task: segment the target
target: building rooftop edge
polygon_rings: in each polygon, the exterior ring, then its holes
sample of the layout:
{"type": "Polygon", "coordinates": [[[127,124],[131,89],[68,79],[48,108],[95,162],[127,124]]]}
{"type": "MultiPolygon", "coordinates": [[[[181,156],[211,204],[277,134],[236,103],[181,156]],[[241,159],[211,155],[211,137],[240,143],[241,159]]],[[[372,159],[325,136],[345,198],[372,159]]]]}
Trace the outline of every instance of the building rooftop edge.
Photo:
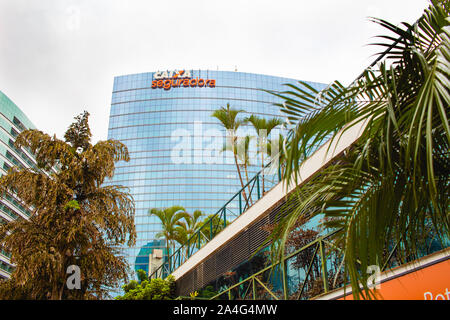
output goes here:
{"type": "MultiPolygon", "coordinates": [[[[287,80],[300,81],[304,81],[310,83],[325,84],[327,83],[322,82],[306,80],[302,79],[297,79],[289,77],[279,76],[275,75],[258,73],[250,72],[244,72],[236,71],[224,70],[202,69],[186,69],[189,70],[195,71],[210,72],[231,73],[243,74],[254,75],[270,77],[277,78],[282,78],[287,80]]],[[[119,75],[114,76],[114,79],[129,76],[134,76],[143,74],[147,74],[154,73],[158,71],[168,71],[171,69],[165,70],[166,69],[161,69],[159,70],[143,72],[131,73],[119,75]]]]}

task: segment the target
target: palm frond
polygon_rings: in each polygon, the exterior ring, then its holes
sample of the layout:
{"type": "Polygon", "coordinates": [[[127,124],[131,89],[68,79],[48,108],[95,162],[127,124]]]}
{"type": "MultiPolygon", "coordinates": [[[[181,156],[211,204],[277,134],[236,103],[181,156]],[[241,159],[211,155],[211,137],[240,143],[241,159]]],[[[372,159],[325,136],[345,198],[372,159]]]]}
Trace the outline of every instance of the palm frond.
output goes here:
{"type": "Polygon", "coordinates": [[[398,253],[399,260],[417,257],[429,235],[430,228],[438,239],[449,239],[449,224],[450,158],[448,148],[450,143],[449,116],[450,92],[450,21],[447,10],[434,1],[414,25],[405,24],[396,26],[382,19],[371,19],[395,35],[380,35],[385,42],[381,46],[390,50],[378,65],[367,69],[347,88],[336,81],[320,92],[304,83],[289,85],[287,91],[272,93],[286,102],[278,104],[293,128],[288,134],[285,179],[288,184],[293,178],[297,184],[297,175],[302,162],[327,141],[340,138],[342,133],[361,122],[366,124],[360,138],[331,164],[299,187],[287,203],[286,209],[272,235],[273,244],[279,257],[284,253],[286,242],[297,222],[306,217],[325,216],[324,227],[339,230],[333,240],[343,246],[346,271],[350,277],[355,296],[371,297],[364,280],[366,267],[372,264],[383,265],[387,263],[386,250],[401,242],[402,251],[398,253]],[[359,283],[363,283],[364,293],[360,290],[359,283]]]}

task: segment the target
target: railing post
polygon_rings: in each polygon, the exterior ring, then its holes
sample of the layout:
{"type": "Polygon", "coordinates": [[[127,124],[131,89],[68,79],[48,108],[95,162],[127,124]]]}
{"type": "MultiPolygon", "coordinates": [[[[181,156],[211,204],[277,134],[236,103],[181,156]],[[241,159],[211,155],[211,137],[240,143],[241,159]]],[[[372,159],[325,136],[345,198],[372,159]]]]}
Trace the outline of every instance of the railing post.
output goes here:
{"type": "MultiPolygon", "coordinates": [[[[174,271],[177,267],[177,259],[175,255],[174,256],[173,260],[175,261],[173,263],[174,267],[174,271]]],[[[176,255],[179,256],[179,250],[177,250],[176,255]]]]}
{"type": "Polygon", "coordinates": [[[284,300],[288,300],[288,290],[287,273],[287,266],[286,261],[283,257],[283,259],[281,263],[282,272],[282,276],[283,292],[284,300]]]}
{"type": "Polygon", "coordinates": [[[325,254],[324,250],[323,241],[321,240],[319,240],[320,252],[321,259],[322,275],[324,288],[324,292],[326,293],[329,291],[328,284],[328,278],[327,271],[325,254]]]}
{"type": "Polygon", "coordinates": [[[187,258],[191,257],[190,256],[190,237],[187,242],[187,258]]]}
{"type": "Polygon", "coordinates": [[[171,273],[172,265],[172,258],[170,258],[169,261],[169,268],[168,266],[167,270],[169,273],[170,274],[171,273]]]}
{"type": "Polygon", "coordinates": [[[253,296],[253,300],[257,300],[256,297],[256,290],[255,283],[255,279],[253,276],[252,281],[252,286],[253,296]]]}
{"type": "Polygon", "coordinates": [[[260,179],[260,175],[258,172],[257,177],[257,189],[258,201],[260,198],[260,184],[259,177],[260,179]]]}
{"type": "Polygon", "coordinates": [[[227,224],[226,219],[226,207],[224,207],[223,210],[224,224],[224,228],[225,228],[227,224]]]}
{"type": "Polygon", "coordinates": [[[239,210],[241,216],[242,213],[242,200],[241,193],[243,192],[239,192],[239,210]]]}
{"type": "Polygon", "coordinates": [[[213,232],[212,227],[213,229],[212,219],[209,220],[210,224],[210,235],[209,239],[210,241],[213,237],[213,232]]]}

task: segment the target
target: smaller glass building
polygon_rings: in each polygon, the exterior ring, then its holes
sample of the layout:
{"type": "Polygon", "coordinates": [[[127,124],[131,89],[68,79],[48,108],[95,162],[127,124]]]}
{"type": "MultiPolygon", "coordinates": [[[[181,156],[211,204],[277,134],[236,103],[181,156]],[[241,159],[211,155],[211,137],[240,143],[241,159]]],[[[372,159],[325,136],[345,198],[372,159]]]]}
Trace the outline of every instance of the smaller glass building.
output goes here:
{"type": "MultiPolygon", "coordinates": [[[[21,131],[28,129],[34,129],[35,127],[27,117],[4,93],[0,91],[0,176],[6,174],[9,169],[14,166],[21,168],[37,168],[36,162],[30,152],[21,148],[14,147],[15,140],[21,131]]],[[[0,224],[17,219],[28,219],[31,213],[14,194],[7,194],[0,198],[0,224]]],[[[0,278],[9,278],[14,266],[10,260],[10,254],[0,246],[0,278]]]]}

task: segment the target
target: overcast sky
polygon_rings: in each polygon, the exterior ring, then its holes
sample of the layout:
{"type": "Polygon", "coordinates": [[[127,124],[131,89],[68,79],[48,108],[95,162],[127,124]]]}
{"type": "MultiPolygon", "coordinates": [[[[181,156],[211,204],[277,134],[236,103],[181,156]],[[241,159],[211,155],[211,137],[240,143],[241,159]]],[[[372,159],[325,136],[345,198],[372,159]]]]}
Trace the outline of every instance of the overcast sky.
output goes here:
{"type": "Polygon", "coordinates": [[[406,21],[413,23],[428,5],[428,0],[290,0],[236,0],[184,0],[178,1],[124,0],[0,0],[0,89],[16,103],[39,129],[61,137],[75,116],[85,110],[91,113],[90,123],[94,141],[106,139],[113,81],[114,76],[133,73],[150,72],[165,69],[210,69],[259,73],[327,83],[337,79],[347,85],[374,60],[373,54],[379,50],[367,44],[377,41],[373,37],[387,32],[368,20],[369,16],[379,17],[396,24],[406,21]]]}

